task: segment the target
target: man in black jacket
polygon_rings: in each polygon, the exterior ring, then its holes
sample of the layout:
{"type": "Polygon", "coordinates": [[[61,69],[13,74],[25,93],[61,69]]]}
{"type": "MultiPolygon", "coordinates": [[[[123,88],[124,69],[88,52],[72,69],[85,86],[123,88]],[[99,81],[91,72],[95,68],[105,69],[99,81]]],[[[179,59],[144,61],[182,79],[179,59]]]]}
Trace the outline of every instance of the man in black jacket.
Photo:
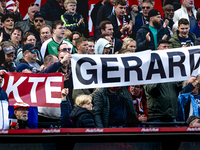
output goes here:
{"type": "Polygon", "coordinates": [[[117,127],[122,127],[133,126],[133,124],[137,124],[138,123],[138,119],[137,118],[136,113],[130,92],[129,92],[127,87],[112,87],[108,88],[102,88],[96,91],[93,102],[94,102],[94,108],[95,122],[98,128],[117,127]]]}
{"type": "Polygon", "coordinates": [[[115,9],[113,14],[109,16],[108,16],[107,20],[110,20],[111,21],[113,26],[114,34],[113,36],[116,38],[118,38],[122,40],[123,39],[127,36],[132,34],[133,23],[132,22],[128,17],[129,16],[125,15],[126,11],[126,1],[124,0],[116,0],[115,3],[114,9],[115,7],[115,9]]]}
{"type": "Polygon", "coordinates": [[[115,0],[108,0],[110,1],[106,1],[105,0],[104,5],[102,5],[99,9],[97,14],[98,18],[96,21],[96,25],[99,25],[102,21],[106,20],[106,19],[108,16],[113,14],[114,12],[114,8],[115,0]]]}

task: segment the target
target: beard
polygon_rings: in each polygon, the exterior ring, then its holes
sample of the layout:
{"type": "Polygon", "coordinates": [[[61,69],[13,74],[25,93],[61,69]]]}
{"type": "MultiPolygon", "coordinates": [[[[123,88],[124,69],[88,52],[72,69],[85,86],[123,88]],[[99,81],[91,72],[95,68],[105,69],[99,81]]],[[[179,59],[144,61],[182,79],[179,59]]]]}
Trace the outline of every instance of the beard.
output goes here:
{"type": "Polygon", "coordinates": [[[156,29],[159,29],[161,26],[161,22],[158,22],[154,21],[153,24],[156,29]]]}
{"type": "Polygon", "coordinates": [[[5,60],[3,64],[4,64],[5,68],[10,68],[12,65],[12,63],[9,63],[5,60]]]}
{"type": "Polygon", "coordinates": [[[20,120],[25,121],[29,120],[28,119],[28,115],[27,114],[23,114],[20,119],[20,120]]]}

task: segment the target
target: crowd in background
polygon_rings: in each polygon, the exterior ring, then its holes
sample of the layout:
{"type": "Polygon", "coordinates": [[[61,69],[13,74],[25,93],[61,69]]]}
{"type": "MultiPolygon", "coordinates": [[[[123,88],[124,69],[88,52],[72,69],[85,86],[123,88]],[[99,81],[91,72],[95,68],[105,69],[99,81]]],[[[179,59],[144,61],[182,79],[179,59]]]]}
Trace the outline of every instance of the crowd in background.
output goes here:
{"type": "MultiPolygon", "coordinates": [[[[199,92],[200,82],[200,75],[191,78],[187,81],[183,82],[172,82],[142,85],[131,85],[128,87],[115,87],[92,89],[73,89],[72,74],[70,60],[73,54],[89,54],[94,55],[101,54],[105,55],[114,54],[136,53],[141,51],[150,50],[161,50],[194,46],[200,44],[200,9],[196,8],[193,0],[182,0],[182,4],[178,1],[174,1],[166,0],[163,4],[163,17],[158,10],[154,9],[155,0],[138,0],[138,5],[134,5],[129,8],[126,0],[107,0],[99,1],[94,7],[91,13],[94,29],[94,36],[89,38],[88,24],[87,20],[88,12],[88,0],[49,0],[40,7],[38,3],[32,4],[28,7],[28,18],[24,21],[18,9],[20,4],[17,0],[12,13],[6,9],[6,0],[0,0],[0,43],[1,47],[0,54],[0,85],[6,72],[41,73],[49,73],[62,72],[64,77],[64,88],[61,93],[62,97],[61,107],[34,107],[24,103],[17,103],[13,106],[9,106],[8,96],[2,88],[0,91],[0,98],[1,104],[0,109],[2,121],[7,117],[18,120],[17,124],[14,128],[39,128],[38,122],[44,122],[49,123],[61,121],[61,127],[77,127],[82,128],[89,127],[108,128],[145,126],[144,122],[174,122],[181,121],[186,122],[188,126],[199,126],[200,108],[200,96],[199,92]]],[[[1,123],[3,129],[5,122],[1,123]]],[[[156,124],[150,126],[162,126],[156,124]]],[[[8,125],[13,128],[11,124],[8,125]]]]}

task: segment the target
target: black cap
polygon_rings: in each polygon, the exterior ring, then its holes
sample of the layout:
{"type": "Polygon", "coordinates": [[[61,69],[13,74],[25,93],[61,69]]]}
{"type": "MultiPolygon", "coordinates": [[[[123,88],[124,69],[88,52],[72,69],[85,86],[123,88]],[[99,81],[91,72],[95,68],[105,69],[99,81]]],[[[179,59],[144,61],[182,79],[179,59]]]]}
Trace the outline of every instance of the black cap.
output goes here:
{"type": "Polygon", "coordinates": [[[161,15],[159,11],[155,9],[151,9],[153,10],[150,10],[148,14],[148,18],[159,15],[161,15]]]}
{"type": "Polygon", "coordinates": [[[39,49],[37,48],[39,47],[37,47],[32,44],[29,43],[23,46],[23,53],[27,50],[39,49]]]}
{"type": "Polygon", "coordinates": [[[192,115],[193,116],[188,117],[188,120],[187,118],[186,122],[188,126],[192,121],[196,119],[200,119],[200,117],[192,115]]]}
{"type": "Polygon", "coordinates": [[[162,40],[158,41],[157,47],[158,46],[163,43],[167,43],[170,44],[171,42],[167,40],[162,40]]]}
{"type": "Polygon", "coordinates": [[[45,16],[43,12],[39,11],[34,14],[34,19],[37,17],[42,17],[45,21],[45,16]]]}

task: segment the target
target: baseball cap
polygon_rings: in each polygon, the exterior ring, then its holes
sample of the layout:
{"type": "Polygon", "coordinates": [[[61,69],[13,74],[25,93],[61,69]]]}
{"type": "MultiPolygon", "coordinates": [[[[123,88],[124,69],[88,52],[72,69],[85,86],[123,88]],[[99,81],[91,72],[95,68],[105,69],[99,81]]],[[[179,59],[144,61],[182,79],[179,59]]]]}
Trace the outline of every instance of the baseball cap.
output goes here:
{"type": "Polygon", "coordinates": [[[26,69],[28,69],[32,70],[34,68],[25,63],[21,63],[18,65],[17,66],[15,70],[18,72],[21,72],[26,69]]]}
{"type": "Polygon", "coordinates": [[[27,43],[29,44],[24,45],[23,48],[23,53],[27,50],[39,49],[37,48],[39,47],[32,45],[34,44],[27,43]]]}
{"type": "Polygon", "coordinates": [[[110,43],[108,43],[103,47],[108,48],[112,47],[114,46],[110,43]]]}
{"type": "Polygon", "coordinates": [[[148,18],[159,15],[161,15],[159,11],[155,9],[151,9],[153,10],[150,10],[148,14],[148,18]]]}
{"type": "Polygon", "coordinates": [[[171,42],[167,40],[162,40],[158,41],[158,45],[157,43],[158,46],[163,43],[167,43],[170,44],[171,42]]]}
{"type": "Polygon", "coordinates": [[[5,54],[9,54],[16,51],[14,49],[13,47],[9,47],[7,46],[3,48],[3,50],[5,54]]]}
{"type": "Polygon", "coordinates": [[[18,102],[14,104],[14,110],[17,108],[30,108],[30,105],[26,103],[22,102],[18,102]]]}
{"type": "Polygon", "coordinates": [[[34,19],[37,17],[42,17],[45,21],[45,16],[43,12],[39,11],[34,14],[34,19]]]}

